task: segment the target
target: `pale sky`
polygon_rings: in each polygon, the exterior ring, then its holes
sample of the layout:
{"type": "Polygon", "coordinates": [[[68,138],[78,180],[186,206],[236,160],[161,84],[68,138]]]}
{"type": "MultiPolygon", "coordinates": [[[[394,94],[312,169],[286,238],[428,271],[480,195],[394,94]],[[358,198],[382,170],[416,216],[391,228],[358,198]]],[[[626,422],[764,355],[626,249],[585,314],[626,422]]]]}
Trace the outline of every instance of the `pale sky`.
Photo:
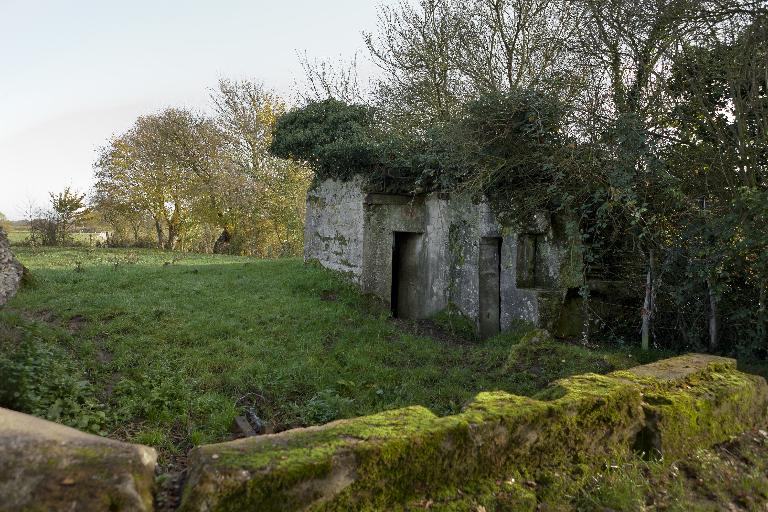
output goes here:
{"type": "MultiPolygon", "coordinates": [[[[0,0],[0,211],[12,219],[21,218],[30,201],[45,207],[49,192],[58,191],[69,185],[85,193],[92,182],[94,151],[113,135],[126,130],[138,116],[173,105],[204,109],[208,107],[208,89],[215,86],[220,77],[257,80],[291,99],[295,82],[303,77],[297,53],[306,51],[310,57],[337,59],[365,54],[362,31],[375,31],[378,0],[131,0],[0,0]]],[[[373,72],[372,64],[362,61],[362,74],[373,72]]]]}

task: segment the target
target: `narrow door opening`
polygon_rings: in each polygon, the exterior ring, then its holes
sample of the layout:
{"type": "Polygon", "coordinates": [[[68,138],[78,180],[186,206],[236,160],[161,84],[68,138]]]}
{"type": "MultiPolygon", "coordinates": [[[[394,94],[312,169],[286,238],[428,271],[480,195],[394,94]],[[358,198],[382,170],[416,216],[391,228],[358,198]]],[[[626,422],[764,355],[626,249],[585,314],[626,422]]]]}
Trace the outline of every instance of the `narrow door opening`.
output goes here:
{"type": "Polygon", "coordinates": [[[485,339],[500,333],[501,303],[501,288],[500,284],[501,270],[501,238],[482,238],[480,243],[479,266],[479,310],[480,316],[479,327],[481,339],[485,339]]]}
{"type": "Polygon", "coordinates": [[[420,318],[422,300],[420,295],[421,291],[420,280],[421,276],[420,261],[422,241],[422,235],[418,233],[394,232],[392,262],[392,280],[391,301],[392,313],[395,318],[414,319],[420,318]]]}

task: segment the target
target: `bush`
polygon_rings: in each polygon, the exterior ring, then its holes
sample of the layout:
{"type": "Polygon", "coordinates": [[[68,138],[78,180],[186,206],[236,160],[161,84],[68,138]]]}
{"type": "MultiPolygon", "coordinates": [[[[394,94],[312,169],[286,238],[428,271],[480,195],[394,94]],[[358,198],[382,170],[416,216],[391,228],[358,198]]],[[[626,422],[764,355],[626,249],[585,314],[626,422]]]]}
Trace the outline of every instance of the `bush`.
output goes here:
{"type": "Polygon", "coordinates": [[[365,172],[371,169],[375,163],[375,153],[372,140],[373,112],[370,108],[362,105],[348,105],[333,98],[320,102],[312,103],[303,108],[290,111],[279,119],[275,128],[270,150],[275,156],[309,162],[319,179],[333,178],[340,179],[347,179],[360,172],[365,172]]]}
{"type": "Polygon", "coordinates": [[[285,114],[277,123],[270,151],[277,156],[307,161],[314,170],[318,179],[348,180],[354,176],[364,176],[373,189],[386,192],[403,193],[447,192],[471,185],[476,191],[507,198],[508,193],[517,193],[517,198],[530,199],[532,189],[537,188],[536,198],[542,196],[540,190],[549,187],[558,174],[560,161],[566,158],[560,150],[566,146],[561,142],[562,108],[549,98],[534,91],[520,90],[502,94],[488,94],[466,103],[457,117],[450,122],[418,129],[386,126],[378,120],[373,109],[360,105],[349,105],[334,99],[313,103],[285,114]]]}

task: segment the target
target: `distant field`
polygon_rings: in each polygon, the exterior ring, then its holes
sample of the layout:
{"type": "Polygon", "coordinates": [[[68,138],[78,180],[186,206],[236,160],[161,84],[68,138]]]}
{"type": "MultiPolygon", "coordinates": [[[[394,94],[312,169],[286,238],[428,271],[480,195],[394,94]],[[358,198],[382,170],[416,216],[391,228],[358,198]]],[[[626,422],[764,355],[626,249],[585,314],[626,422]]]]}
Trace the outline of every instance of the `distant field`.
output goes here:
{"type": "Polygon", "coordinates": [[[16,244],[24,241],[28,239],[29,235],[29,231],[18,231],[12,230],[7,233],[8,234],[8,238],[11,244],[16,244]]]}
{"type": "MultiPolygon", "coordinates": [[[[8,234],[9,240],[12,245],[17,245],[26,242],[30,236],[30,231],[12,230],[8,234]]],[[[95,241],[96,239],[93,234],[85,233],[73,233],[71,236],[75,243],[87,245],[95,245],[95,241]]]]}
{"type": "Polygon", "coordinates": [[[156,446],[164,456],[184,453],[191,445],[229,438],[234,417],[251,411],[270,429],[279,430],[421,403],[440,414],[455,413],[480,390],[502,390],[531,395],[554,379],[576,373],[609,371],[661,356],[622,349],[590,350],[576,345],[546,341],[520,341],[525,329],[482,342],[408,334],[412,329],[390,320],[388,312],[328,271],[295,259],[271,261],[237,257],[177,254],[146,250],[56,249],[17,247],[18,258],[31,270],[32,282],[0,314],[0,374],[7,376],[0,385],[0,403],[86,429],[156,446]]]}

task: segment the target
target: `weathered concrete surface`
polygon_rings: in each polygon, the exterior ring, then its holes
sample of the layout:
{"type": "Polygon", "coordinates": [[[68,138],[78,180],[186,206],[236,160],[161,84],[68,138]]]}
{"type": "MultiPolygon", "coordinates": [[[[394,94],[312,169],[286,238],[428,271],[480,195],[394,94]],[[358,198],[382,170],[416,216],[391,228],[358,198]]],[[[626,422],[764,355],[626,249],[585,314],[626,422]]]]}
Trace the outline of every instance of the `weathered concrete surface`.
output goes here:
{"type": "Polygon", "coordinates": [[[418,196],[366,193],[364,181],[358,178],[347,182],[328,180],[319,183],[308,193],[305,241],[305,259],[317,260],[327,268],[349,272],[364,291],[392,304],[393,276],[393,245],[396,232],[420,235],[421,252],[419,260],[420,311],[413,312],[417,318],[427,318],[453,305],[479,326],[480,314],[480,244],[482,239],[501,238],[499,312],[501,328],[506,329],[520,320],[557,332],[560,325],[581,324],[579,307],[563,307],[570,291],[581,284],[579,257],[560,220],[542,212],[522,229],[501,225],[487,203],[462,194],[433,194],[418,196]],[[576,318],[560,319],[564,315],[576,318]]]}
{"type": "Polygon", "coordinates": [[[88,434],[31,416],[0,408],[0,511],[150,511],[153,507],[152,489],[157,455],[155,450],[144,446],[127,444],[88,434]]]}
{"type": "Polygon", "coordinates": [[[360,177],[347,182],[328,180],[319,183],[308,192],[306,214],[304,255],[306,260],[317,260],[325,267],[350,274],[357,283],[361,281],[363,258],[363,202],[365,194],[362,189],[362,182],[360,177]]]}
{"type": "Polygon", "coordinates": [[[5,305],[17,292],[21,284],[24,273],[24,268],[15,258],[10,248],[10,245],[6,233],[0,227],[0,306],[5,305]]]}
{"type": "MultiPolygon", "coordinates": [[[[381,194],[367,194],[364,203],[364,246],[362,288],[364,292],[373,294],[391,303],[392,282],[393,244],[395,232],[421,234],[421,246],[424,250],[419,254],[418,263],[419,270],[418,285],[422,291],[421,304],[425,302],[425,259],[429,248],[423,241],[426,216],[423,197],[417,197],[381,194]]],[[[415,315],[420,318],[423,314],[415,315]]]]}
{"type": "MultiPolygon", "coordinates": [[[[396,508],[411,499],[488,479],[507,478],[511,474],[550,483],[599,469],[606,461],[633,453],[659,451],[669,460],[716,443],[765,421],[768,404],[768,387],[764,379],[738,372],[732,359],[692,355],[605,376],[590,374],[559,380],[537,398],[527,398],[500,392],[480,394],[461,414],[439,418],[423,407],[411,407],[356,419],[339,421],[323,426],[196,448],[191,455],[190,473],[181,507],[183,511],[378,510],[396,508]]],[[[520,503],[534,511],[536,496],[521,488],[520,503]]]]}
{"type": "Polygon", "coordinates": [[[425,317],[431,316],[445,309],[450,301],[450,291],[451,287],[450,274],[450,251],[447,243],[450,229],[449,216],[450,203],[447,197],[432,193],[425,201],[425,222],[424,235],[426,247],[424,258],[425,273],[424,280],[425,295],[423,312],[425,317]]]}

